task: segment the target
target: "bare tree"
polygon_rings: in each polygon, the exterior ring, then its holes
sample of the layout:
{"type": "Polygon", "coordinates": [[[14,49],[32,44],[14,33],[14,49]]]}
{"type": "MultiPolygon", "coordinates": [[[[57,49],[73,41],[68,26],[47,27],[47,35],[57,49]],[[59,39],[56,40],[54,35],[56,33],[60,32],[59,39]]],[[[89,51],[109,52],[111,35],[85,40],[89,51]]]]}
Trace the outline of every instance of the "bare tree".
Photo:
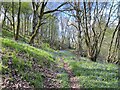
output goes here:
{"type": "Polygon", "coordinates": [[[33,25],[35,26],[33,26],[34,30],[33,29],[32,35],[29,42],[31,45],[34,41],[34,37],[35,38],[41,25],[45,23],[43,21],[42,23],[43,16],[47,14],[52,13],[56,11],[58,11],[58,9],[62,7],[62,6],[66,4],[66,2],[63,3],[55,9],[53,10],[51,10],[45,11],[46,6],[48,2],[49,1],[44,2],[46,1],[42,2],[35,2],[37,3],[33,2],[32,5],[33,3],[33,10],[35,11],[34,14],[34,19],[36,17],[36,13],[37,13],[39,20],[38,18],[37,25],[34,21],[33,25]],[[38,7],[40,9],[38,12],[38,7]],[[36,11],[35,9],[36,6],[36,11]],[[34,23],[35,23],[35,24],[34,25],[34,23]]]}
{"type": "Polygon", "coordinates": [[[91,11],[92,13],[91,9],[92,3],[87,2],[89,3],[84,2],[83,5],[84,3],[84,16],[83,20],[85,25],[84,35],[85,33],[85,42],[88,49],[88,56],[92,61],[96,61],[97,58],[101,50],[101,48],[104,38],[106,31],[108,27],[108,25],[110,21],[111,15],[112,13],[113,3],[111,4],[108,16],[107,15],[107,20],[104,22],[106,22],[104,28],[101,28],[101,23],[103,16],[105,8],[106,10],[107,3],[103,3],[104,5],[104,7],[101,7],[101,10],[99,6],[99,10],[98,8],[98,2],[96,2],[96,5],[94,9],[93,14],[94,15],[93,18],[93,23],[91,17],[88,15],[91,15],[91,11]],[[98,22],[99,30],[100,28],[99,32],[97,31],[95,27],[97,22],[98,22]],[[98,15],[102,15],[101,16],[99,19],[98,15]]]}

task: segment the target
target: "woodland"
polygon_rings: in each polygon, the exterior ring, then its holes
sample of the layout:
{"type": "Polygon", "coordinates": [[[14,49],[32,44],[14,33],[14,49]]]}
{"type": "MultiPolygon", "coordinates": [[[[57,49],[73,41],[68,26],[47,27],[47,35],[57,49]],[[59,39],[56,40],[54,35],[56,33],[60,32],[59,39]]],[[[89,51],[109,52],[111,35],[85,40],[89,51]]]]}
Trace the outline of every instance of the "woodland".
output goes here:
{"type": "Polygon", "coordinates": [[[102,90],[107,89],[118,90],[120,89],[119,84],[120,84],[119,79],[120,75],[119,71],[120,59],[120,2],[117,0],[112,0],[104,2],[97,0],[82,0],[84,1],[77,0],[73,0],[69,1],[65,0],[56,2],[51,0],[29,0],[29,2],[25,2],[21,0],[4,0],[0,2],[0,59],[0,88],[3,89],[22,89],[20,90],[28,89],[32,90],[36,89],[40,90],[45,88],[53,90],[58,88],[62,90],[66,89],[70,90],[71,89],[80,90],[84,89],[97,90],[100,88],[102,90]]]}

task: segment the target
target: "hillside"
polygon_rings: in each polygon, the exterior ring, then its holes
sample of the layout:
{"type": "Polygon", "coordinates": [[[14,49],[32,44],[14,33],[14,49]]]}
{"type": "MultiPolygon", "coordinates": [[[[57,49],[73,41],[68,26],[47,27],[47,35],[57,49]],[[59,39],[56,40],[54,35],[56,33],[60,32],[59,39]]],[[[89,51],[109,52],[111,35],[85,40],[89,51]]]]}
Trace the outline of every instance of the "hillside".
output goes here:
{"type": "Polygon", "coordinates": [[[71,86],[71,84],[68,71],[65,68],[65,64],[67,64],[71,71],[77,79],[80,81],[76,83],[82,88],[118,88],[118,67],[117,65],[104,63],[93,62],[86,58],[82,57],[83,58],[79,58],[74,54],[73,54],[71,50],[64,50],[60,51],[58,50],[56,51],[48,47],[42,49],[38,48],[36,48],[20,41],[17,42],[11,39],[1,37],[0,40],[0,42],[2,42],[1,52],[2,56],[2,61],[0,65],[0,70],[2,70],[2,75],[3,81],[2,88],[8,88],[12,87],[19,88],[17,87],[28,88],[70,88],[71,86]]]}
{"type": "Polygon", "coordinates": [[[1,29],[0,34],[0,59],[1,57],[0,66],[1,75],[0,82],[0,89],[22,89],[20,90],[29,89],[33,90],[36,89],[42,90],[40,89],[59,89],[64,90],[65,88],[69,90],[73,89],[84,89],[97,90],[101,89],[105,89],[120,90],[119,79],[120,51],[120,17],[119,13],[120,9],[120,2],[115,0],[107,2],[93,1],[89,1],[72,0],[71,2],[64,0],[57,2],[49,0],[33,0],[26,2],[23,0],[2,0],[0,3],[0,25],[1,29]]]}

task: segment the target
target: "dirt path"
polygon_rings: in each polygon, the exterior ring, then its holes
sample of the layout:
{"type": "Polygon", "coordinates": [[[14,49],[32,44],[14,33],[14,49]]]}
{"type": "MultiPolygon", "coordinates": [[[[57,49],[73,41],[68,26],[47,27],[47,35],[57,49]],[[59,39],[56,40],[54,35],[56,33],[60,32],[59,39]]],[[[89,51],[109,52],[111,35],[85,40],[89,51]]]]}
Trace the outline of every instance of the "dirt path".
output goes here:
{"type": "Polygon", "coordinates": [[[65,63],[63,58],[60,58],[60,59],[63,64],[63,66],[67,73],[69,78],[70,88],[74,90],[79,89],[80,89],[79,83],[79,79],[75,76],[70,67],[68,63],[65,63]]]}

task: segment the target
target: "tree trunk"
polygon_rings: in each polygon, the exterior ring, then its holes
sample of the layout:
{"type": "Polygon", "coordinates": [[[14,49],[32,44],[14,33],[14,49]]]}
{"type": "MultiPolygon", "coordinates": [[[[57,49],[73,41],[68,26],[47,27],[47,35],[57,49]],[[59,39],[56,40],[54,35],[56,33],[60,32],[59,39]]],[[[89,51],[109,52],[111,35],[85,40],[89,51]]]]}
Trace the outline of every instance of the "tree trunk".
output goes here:
{"type": "Polygon", "coordinates": [[[19,0],[19,4],[18,15],[17,20],[18,20],[16,33],[15,38],[15,40],[18,40],[19,33],[20,25],[20,16],[21,4],[21,0],[19,0]]]}
{"type": "MultiPolygon", "coordinates": [[[[118,32],[118,62],[119,60],[118,64],[120,65],[120,25],[119,23],[118,32]]],[[[119,21],[120,23],[120,18],[119,21]]]]}
{"type": "Polygon", "coordinates": [[[34,43],[34,39],[36,36],[41,25],[41,21],[39,19],[39,23],[38,23],[36,28],[35,29],[35,30],[30,39],[29,44],[30,44],[34,43]]]}
{"type": "Polygon", "coordinates": [[[12,27],[13,25],[12,29],[13,27],[14,36],[15,38],[15,25],[14,12],[14,2],[12,0],[12,22],[13,20],[12,27]]]}
{"type": "Polygon", "coordinates": [[[118,63],[120,66],[120,3],[119,1],[118,12],[119,23],[118,28],[118,63]]]}
{"type": "Polygon", "coordinates": [[[118,24],[113,33],[112,39],[110,45],[108,52],[107,62],[110,62],[111,58],[111,51],[113,43],[114,38],[117,31],[118,31],[119,23],[118,21],[118,24]]]}
{"type": "Polygon", "coordinates": [[[5,9],[4,18],[2,22],[2,28],[3,28],[5,23],[6,17],[7,9],[5,9]]]}

